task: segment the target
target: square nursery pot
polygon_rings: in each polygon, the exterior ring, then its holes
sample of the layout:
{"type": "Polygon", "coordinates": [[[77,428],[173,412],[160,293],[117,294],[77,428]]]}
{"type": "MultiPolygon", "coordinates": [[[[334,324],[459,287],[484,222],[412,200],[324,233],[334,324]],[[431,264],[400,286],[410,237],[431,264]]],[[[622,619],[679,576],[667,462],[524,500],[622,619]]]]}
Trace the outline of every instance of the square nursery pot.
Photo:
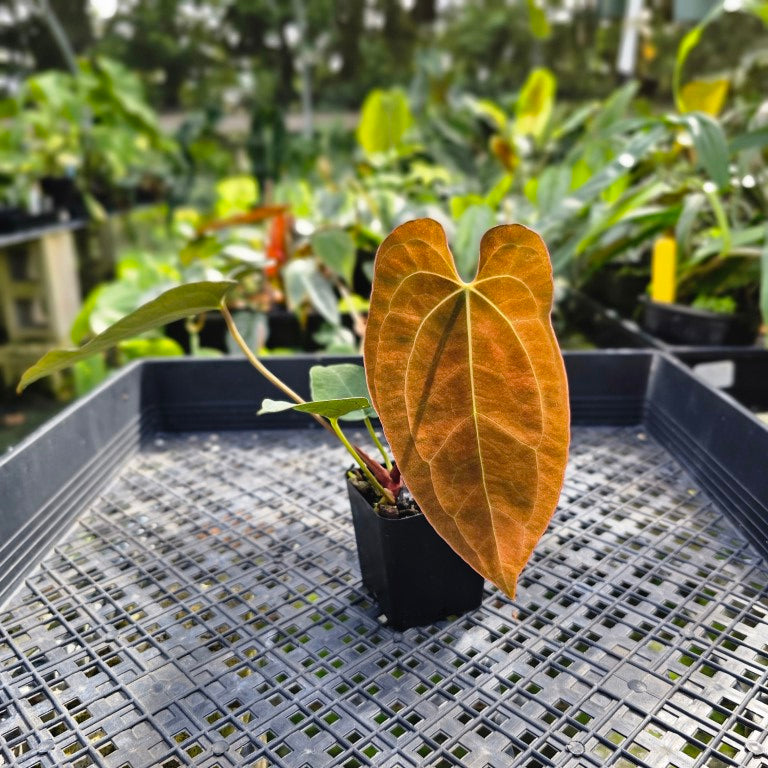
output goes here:
{"type": "Polygon", "coordinates": [[[646,331],[670,344],[689,346],[718,346],[732,342],[750,343],[755,337],[755,330],[745,332],[741,318],[736,315],[719,313],[674,303],[665,303],[644,299],[643,326],[646,331]]]}
{"type": "MultiPolygon", "coordinates": [[[[256,416],[261,398],[272,396],[269,384],[240,359],[172,359],[135,362],[69,408],[0,459],[0,765],[20,768],[78,766],[153,768],[160,766],[323,768],[364,765],[601,768],[634,760],[644,768],[761,767],[765,754],[768,545],[768,426],[665,352],[626,351],[565,353],[572,418],[571,456],[559,508],[519,581],[514,602],[489,586],[479,606],[425,627],[395,631],[377,621],[381,611],[364,586],[371,574],[360,570],[342,469],[349,463],[344,449],[301,412],[256,416]]],[[[299,356],[269,360],[272,371],[305,397],[309,366],[360,359],[299,356]]]]}
{"type": "Polygon", "coordinates": [[[423,514],[396,519],[381,517],[348,479],[347,486],[363,584],[375,597],[388,626],[398,630],[430,624],[452,615],[457,616],[478,607],[482,599],[484,579],[450,548],[431,526],[423,514]]]}
{"type": "Polygon", "coordinates": [[[617,310],[607,307],[597,299],[577,290],[570,290],[562,304],[567,319],[603,348],[653,348],[672,352],[693,347],[721,346],[748,347],[754,344],[757,334],[757,326],[754,319],[740,315],[727,315],[696,309],[683,305],[654,302],[641,295],[637,300],[643,315],[639,323],[622,316],[617,310]]]}

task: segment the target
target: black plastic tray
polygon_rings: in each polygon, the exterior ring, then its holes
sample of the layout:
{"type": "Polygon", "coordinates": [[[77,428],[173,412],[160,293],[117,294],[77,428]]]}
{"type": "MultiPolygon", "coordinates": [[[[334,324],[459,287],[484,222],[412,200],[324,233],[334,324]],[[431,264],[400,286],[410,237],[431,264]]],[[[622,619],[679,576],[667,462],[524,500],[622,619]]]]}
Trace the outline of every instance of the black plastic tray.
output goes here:
{"type": "MultiPolygon", "coordinates": [[[[764,768],[768,760],[768,611],[766,550],[768,429],[733,401],[708,387],[677,361],[653,352],[567,354],[574,422],[571,458],[560,508],[521,579],[515,603],[488,586],[479,610],[436,625],[397,633],[378,624],[376,607],[361,586],[341,468],[348,460],[327,434],[299,413],[256,418],[256,405],[268,389],[260,377],[240,361],[168,361],[137,364],[61,415],[0,463],[0,571],[5,602],[0,611],[0,765],[142,768],[190,765],[316,768],[361,766],[588,767],[764,768]]],[[[278,374],[303,391],[312,357],[271,362],[278,374]]]]}
{"type": "Polygon", "coordinates": [[[715,388],[719,389],[755,413],[763,415],[768,414],[768,349],[750,348],[718,347],[720,348],[683,348],[675,350],[675,356],[691,367],[698,376],[715,388]]]}

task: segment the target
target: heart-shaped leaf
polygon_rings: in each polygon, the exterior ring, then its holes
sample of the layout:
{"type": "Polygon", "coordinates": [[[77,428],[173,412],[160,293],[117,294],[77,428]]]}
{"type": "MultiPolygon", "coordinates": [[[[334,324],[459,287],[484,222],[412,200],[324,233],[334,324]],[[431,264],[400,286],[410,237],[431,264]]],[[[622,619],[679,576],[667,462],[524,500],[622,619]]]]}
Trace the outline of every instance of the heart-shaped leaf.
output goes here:
{"type": "Polygon", "coordinates": [[[80,348],[51,350],[24,373],[17,387],[19,393],[32,382],[70,366],[76,362],[113,347],[119,342],[180,319],[218,308],[224,296],[236,284],[232,281],[190,283],[172,288],[119,320],[80,348]]]}
{"type": "Polygon", "coordinates": [[[521,225],[497,226],[482,238],[477,275],[467,284],[459,277],[441,225],[429,218],[402,224],[387,237],[377,252],[365,351],[366,374],[372,399],[404,480],[433,527],[472,567],[513,596],[518,576],[554,512],[562,485],[569,443],[569,413],[565,370],[550,320],[553,289],[552,271],[546,247],[539,236],[521,225]]]}

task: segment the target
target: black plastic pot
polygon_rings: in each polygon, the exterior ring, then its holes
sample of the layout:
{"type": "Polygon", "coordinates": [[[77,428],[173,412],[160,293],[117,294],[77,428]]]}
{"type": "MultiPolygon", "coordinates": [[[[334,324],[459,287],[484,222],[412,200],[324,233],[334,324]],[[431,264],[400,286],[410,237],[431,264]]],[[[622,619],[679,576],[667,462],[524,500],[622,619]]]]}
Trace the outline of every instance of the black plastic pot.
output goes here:
{"type": "Polygon", "coordinates": [[[698,309],[683,305],[670,303],[662,303],[646,300],[644,304],[643,323],[645,330],[669,343],[696,346],[724,345],[732,338],[737,329],[737,320],[735,316],[698,309]]]}
{"type": "Polygon", "coordinates": [[[36,214],[30,214],[22,208],[16,207],[0,207],[0,234],[8,234],[20,232],[24,232],[50,226],[57,223],[57,217],[55,213],[51,212],[36,214]]]}
{"type": "Polygon", "coordinates": [[[398,630],[430,624],[451,615],[460,615],[479,606],[482,599],[484,579],[450,548],[431,526],[423,514],[397,519],[380,517],[356,488],[348,480],[347,484],[363,584],[377,599],[388,626],[398,630]]]}
{"type": "Polygon", "coordinates": [[[72,178],[48,176],[40,179],[40,185],[43,193],[51,202],[54,210],[66,212],[70,218],[75,219],[87,217],[87,209],[81,192],[72,178]]]}

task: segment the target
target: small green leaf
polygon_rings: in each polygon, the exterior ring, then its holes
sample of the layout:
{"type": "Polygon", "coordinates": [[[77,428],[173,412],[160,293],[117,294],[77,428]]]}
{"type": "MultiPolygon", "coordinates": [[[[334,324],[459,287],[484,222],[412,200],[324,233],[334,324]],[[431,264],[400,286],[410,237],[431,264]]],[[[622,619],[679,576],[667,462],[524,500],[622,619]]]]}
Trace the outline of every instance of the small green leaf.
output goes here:
{"type": "Polygon", "coordinates": [[[209,310],[218,308],[224,296],[236,284],[230,281],[192,283],[170,289],[117,322],[82,347],[70,349],[58,349],[50,351],[24,373],[17,388],[19,393],[34,381],[70,366],[76,362],[115,346],[120,341],[131,338],[168,323],[209,310]]]}
{"type": "MultiPolygon", "coordinates": [[[[326,400],[348,398],[362,398],[370,400],[364,369],[361,365],[347,363],[324,366],[317,365],[310,368],[310,390],[313,400],[326,400]]],[[[372,407],[348,413],[343,418],[347,420],[362,420],[367,417],[375,419],[376,413],[372,407]]]]}
{"type": "Polygon", "coordinates": [[[263,399],[261,410],[257,411],[259,415],[281,412],[287,410],[295,410],[301,412],[315,414],[331,419],[337,419],[355,411],[370,407],[370,401],[364,397],[352,397],[327,400],[316,400],[299,404],[286,401],[278,401],[270,399],[263,399]]]}
{"type": "Polygon", "coordinates": [[[310,239],[312,249],[317,258],[333,272],[345,281],[346,285],[351,285],[352,281],[356,258],[356,251],[354,239],[344,229],[328,229],[315,232],[310,239]]]}
{"type": "Polygon", "coordinates": [[[401,143],[405,134],[413,122],[413,118],[405,92],[398,88],[388,90],[376,89],[368,94],[362,108],[360,122],[357,129],[357,140],[367,154],[384,153],[397,148],[401,143]]]}

